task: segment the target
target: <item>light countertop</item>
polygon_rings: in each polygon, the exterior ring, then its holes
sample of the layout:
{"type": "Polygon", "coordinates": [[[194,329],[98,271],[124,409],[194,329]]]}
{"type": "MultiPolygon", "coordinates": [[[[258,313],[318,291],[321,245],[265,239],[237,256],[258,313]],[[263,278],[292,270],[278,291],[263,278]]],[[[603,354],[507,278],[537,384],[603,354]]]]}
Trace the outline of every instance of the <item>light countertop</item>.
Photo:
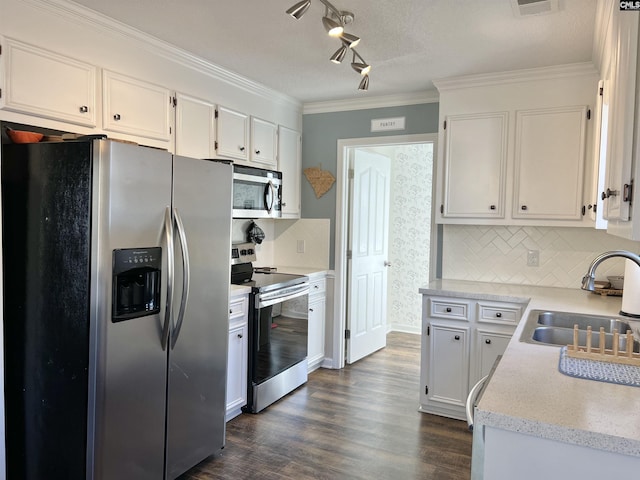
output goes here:
{"type": "Polygon", "coordinates": [[[640,388],[570,377],[558,372],[560,347],[523,343],[520,338],[530,310],[539,309],[617,316],[621,305],[621,297],[605,297],[576,289],[507,285],[459,281],[438,280],[421,289],[419,293],[442,296],[526,303],[522,318],[476,409],[475,423],[597,449],[640,457],[640,423],[637,419],[640,411],[640,388]]]}

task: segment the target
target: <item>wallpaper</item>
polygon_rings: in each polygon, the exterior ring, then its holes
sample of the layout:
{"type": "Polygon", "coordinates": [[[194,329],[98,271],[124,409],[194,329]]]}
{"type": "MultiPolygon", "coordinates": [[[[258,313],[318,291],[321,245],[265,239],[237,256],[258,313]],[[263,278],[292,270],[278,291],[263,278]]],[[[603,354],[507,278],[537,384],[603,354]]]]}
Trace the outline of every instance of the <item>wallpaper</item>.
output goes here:
{"type": "Polygon", "coordinates": [[[428,284],[429,279],[431,204],[433,148],[432,143],[397,146],[392,158],[389,227],[389,257],[391,264],[388,277],[388,307],[387,324],[390,329],[419,333],[421,329],[421,297],[418,292],[419,288],[428,284]]]}
{"type": "MultiPolygon", "coordinates": [[[[443,243],[443,278],[449,279],[573,288],[580,288],[581,280],[592,260],[602,252],[619,249],[640,252],[640,243],[619,238],[591,228],[569,228],[500,226],[479,226],[445,225],[443,243]],[[527,266],[527,250],[539,250],[539,267],[527,266]]],[[[620,259],[609,259],[601,264],[596,273],[598,279],[606,280],[606,275],[624,275],[624,261],[620,259]]]]}

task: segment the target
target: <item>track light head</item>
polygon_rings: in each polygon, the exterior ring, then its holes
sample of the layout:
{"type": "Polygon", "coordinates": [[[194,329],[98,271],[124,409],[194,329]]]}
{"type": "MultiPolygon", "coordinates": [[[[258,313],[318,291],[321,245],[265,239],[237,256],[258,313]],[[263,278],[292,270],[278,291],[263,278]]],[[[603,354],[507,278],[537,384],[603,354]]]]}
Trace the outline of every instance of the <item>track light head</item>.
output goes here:
{"type": "Polygon", "coordinates": [[[328,16],[324,16],[322,19],[322,22],[328,34],[333,37],[338,37],[342,35],[344,31],[343,26],[328,16]]]}
{"type": "Polygon", "coordinates": [[[286,13],[297,20],[301,18],[308,9],[311,3],[311,0],[302,0],[294,5],[286,11],[286,13]]]}
{"type": "Polygon", "coordinates": [[[352,61],[351,65],[354,70],[364,76],[369,74],[370,70],[371,70],[371,66],[365,63],[353,62],[352,61]]]}
{"type": "Polygon", "coordinates": [[[344,32],[343,32],[341,36],[340,37],[344,44],[348,46],[348,48],[353,48],[357,46],[360,42],[361,39],[358,36],[344,32]]]}
{"type": "Polygon", "coordinates": [[[369,86],[369,76],[365,74],[359,84],[358,89],[359,90],[363,91],[367,91],[369,86]]]}
{"type": "Polygon", "coordinates": [[[330,61],[337,64],[340,64],[346,55],[348,49],[346,45],[343,45],[331,56],[330,61]]]}

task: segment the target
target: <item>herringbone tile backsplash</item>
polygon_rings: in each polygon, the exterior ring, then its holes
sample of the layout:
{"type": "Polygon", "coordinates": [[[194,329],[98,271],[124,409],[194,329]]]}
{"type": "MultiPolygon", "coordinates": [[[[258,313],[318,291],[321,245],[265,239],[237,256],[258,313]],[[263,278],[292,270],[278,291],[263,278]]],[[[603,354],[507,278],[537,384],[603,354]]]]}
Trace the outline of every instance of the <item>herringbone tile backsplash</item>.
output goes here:
{"type": "MultiPolygon", "coordinates": [[[[523,227],[515,226],[471,226],[445,225],[443,241],[443,278],[449,279],[573,288],[579,288],[581,280],[593,258],[604,251],[620,249],[640,253],[640,242],[633,242],[609,235],[604,232],[589,228],[523,227]],[[527,254],[529,250],[538,250],[540,259],[538,268],[527,266],[527,254]]],[[[597,279],[606,279],[607,275],[624,275],[624,261],[620,259],[610,259],[601,264],[597,271],[597,279]]]]}

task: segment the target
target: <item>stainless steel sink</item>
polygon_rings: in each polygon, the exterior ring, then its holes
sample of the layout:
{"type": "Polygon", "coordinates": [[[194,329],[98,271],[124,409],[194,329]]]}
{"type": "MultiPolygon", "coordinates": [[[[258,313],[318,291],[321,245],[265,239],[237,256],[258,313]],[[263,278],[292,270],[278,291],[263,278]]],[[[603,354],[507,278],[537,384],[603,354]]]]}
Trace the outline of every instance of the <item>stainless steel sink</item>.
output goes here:
{"type": "MultiPolygon", "coordinates": [[[[630,327],[623,319],[613,316],[601,316],[585,314],[539,310],[532,310],[527,318],[520,340],[528,343],[554,345],[561,346],[573,343],[573,331],[574,325],[578,325],[579,333],[579,345],[586,345],[587,331],[588,326],[592,326],[592,335],[591,344],[596,349],[599,344],[599,329],[603,326],[605,333],[605,348],[611,349],[613,344],[613,332],[616,328],[620,334],[618,348],[626,350],[626,339],[624,335],[630,327]]],[[[640,343],[634,339],[634,352],[640,352],[640,343]]]]}
{"type": "Polygon", "coordinates": [[[541,325],[556,327],[568,328],[573,329],[577,323],[579,330],[586,330],[588,326],[592,326],[592,330],[599,331],[600,327],[604,327],[605,332],[612,333],[615,328],[620,333],[625,333],[629,327],[628,323],[616,317],[609,317],[584,314],[580,314],[564,312],[553,312],[545,311],[538,314],[538,318],[537,323],[541,325]]]}

